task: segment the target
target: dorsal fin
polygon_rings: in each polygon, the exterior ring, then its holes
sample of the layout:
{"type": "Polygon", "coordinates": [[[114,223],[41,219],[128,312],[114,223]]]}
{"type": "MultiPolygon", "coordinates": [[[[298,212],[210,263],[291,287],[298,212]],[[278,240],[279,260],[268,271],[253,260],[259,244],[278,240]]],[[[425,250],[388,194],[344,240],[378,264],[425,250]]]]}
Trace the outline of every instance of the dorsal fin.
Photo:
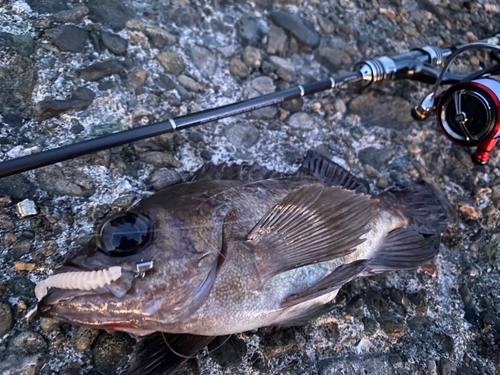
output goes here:
{"type": "Polygon", "coordinates": [[[261,180],[277,178],[282,178],[288,175],[283,173],[270,170],[265,167],[263,167],[256,163],[251,164],[247,163],[229,165],[226,163],[219,165],[215,165],[211,163],[207,163],[198,169],[187,181],[190,182],[198,181],[221,180],[257,181],[261,180]]]}
{"type": "Polygon", "coordinates": [[[340,186],[348,190],[354,190],[359,193],[368,193],[368,187],[353,175],[342,167],[316,151],[308,150],[308,151],[302,165],[297,172],[297,176],[313,176],[328,186],[340,186]]]}

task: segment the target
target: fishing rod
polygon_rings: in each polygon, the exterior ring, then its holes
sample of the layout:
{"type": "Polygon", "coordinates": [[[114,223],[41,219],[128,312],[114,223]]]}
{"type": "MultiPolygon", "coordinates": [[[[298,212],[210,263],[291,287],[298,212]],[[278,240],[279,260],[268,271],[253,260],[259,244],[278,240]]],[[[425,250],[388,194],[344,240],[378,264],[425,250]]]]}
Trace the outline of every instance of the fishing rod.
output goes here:
{"type": "Polygon", "coordinates": [[[438,123],[441,130],[451,141],[464,147],[479,147],[472,159],[477,163],[485,165],[500,133],[500,125],[498,113],[500,113],[500,77],[500,67],[493,67],[469,76],[456,75],[448,72],[449,66],[459,54],[473,48],[500,50],[500,33],[493,37],[457,47],[443,49],[433,46],[418,48],[410,52],[393,56],[385,56],[357,63],[352,73],[298,86],[282,91],[206,110],[80,142],[5,161],[0,163],[0,178],[35,169],[88,154],[167,133],[178,131],[283,102],[292,99],[339,87],[344,84],[357,82],[367,87],[399,79],[407,79],[435,85],[434,89],[411,113],[416,120],[424,120],[434,113],[438,113],[438,123]],[[437,91],[442,83],[455,85],[438,96],[437,91]],[[447,60],[445,68],[438,68],[447,60]]]}

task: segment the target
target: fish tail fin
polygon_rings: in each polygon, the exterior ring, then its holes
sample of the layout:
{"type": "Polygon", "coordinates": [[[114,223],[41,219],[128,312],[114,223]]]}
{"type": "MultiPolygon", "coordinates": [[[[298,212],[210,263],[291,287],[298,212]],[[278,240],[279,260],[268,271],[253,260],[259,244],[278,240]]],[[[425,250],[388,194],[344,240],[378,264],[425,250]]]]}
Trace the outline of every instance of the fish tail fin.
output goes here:
{"type": "Polygon", "coordinates": [[[408,184],[402,187],[390,189],[381,195],[382,199],[391,205],[396,207],[407,213],[413,222],[412,225],[418,233],[429,235],[440,234],[444,232],[448,225],[453,225],[456,221],[456,215],[453,208],[439,188],[429,181],[419,180],[408,184]]]}

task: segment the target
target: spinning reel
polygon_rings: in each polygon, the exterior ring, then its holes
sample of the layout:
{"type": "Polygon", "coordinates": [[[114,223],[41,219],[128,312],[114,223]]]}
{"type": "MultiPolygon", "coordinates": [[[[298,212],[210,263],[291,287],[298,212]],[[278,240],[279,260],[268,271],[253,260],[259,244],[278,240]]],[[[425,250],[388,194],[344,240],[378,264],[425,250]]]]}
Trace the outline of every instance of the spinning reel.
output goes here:
{"type": "Polygon", "coordinates": [[[439,127],[445,136],[457,145],[464,147],[478,147],[472,157],[474,162],[482,165],[487,164],[492,150],[496,144],[500,135],[500,66],[494,66],[466,77],[438,95],[437,91],[442,83],[443,79],[451,64],[460,54],[471,49],[490,49],[499,50],[499,47],[488,44],[479,43],[462,47],[456,50],[450,57],[435,85],[433,91],[416,107],[412,111],[413,117],[418,120],[423,120],[435,113],[439,127]]]}

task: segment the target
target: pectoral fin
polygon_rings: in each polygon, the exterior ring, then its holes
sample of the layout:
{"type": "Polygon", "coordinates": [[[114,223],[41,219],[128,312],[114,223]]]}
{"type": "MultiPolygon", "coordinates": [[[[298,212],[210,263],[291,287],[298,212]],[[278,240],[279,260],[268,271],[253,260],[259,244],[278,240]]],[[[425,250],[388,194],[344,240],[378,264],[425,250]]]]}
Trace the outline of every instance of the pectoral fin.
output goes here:
{"type": "Polygon", "coordinates": [[[377,211],[376,206],[378,201],[372,199],[368,196],[343,189],[337,186],[331,187],[315,184],[294,190],[272,209],[252,230],[248,235],[247,239],[254,249],[257,260],[257,266],[262,282],[280,273],[293,269],[312,264],[332,260],[349,254],[365,240],[360,237],[368,231],[367,224],[377,211]]]}

